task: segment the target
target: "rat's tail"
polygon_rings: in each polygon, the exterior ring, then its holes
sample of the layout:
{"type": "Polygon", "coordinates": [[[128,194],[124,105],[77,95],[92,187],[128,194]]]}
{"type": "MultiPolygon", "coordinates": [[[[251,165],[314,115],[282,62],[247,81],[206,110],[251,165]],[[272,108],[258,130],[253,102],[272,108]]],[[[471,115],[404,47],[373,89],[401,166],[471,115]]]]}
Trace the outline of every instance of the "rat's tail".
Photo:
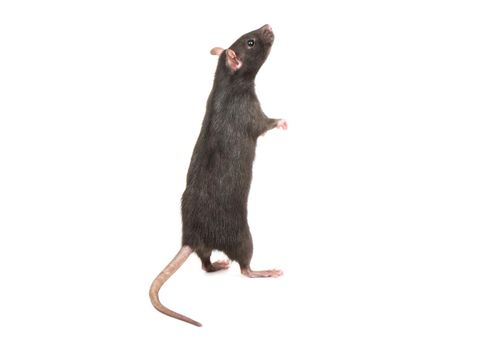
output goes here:
{"type": "Polygon", "coordinates": [[[151,301],[153,305],[157,310],[166,315],[189,323],[196,326],[201,327],[200,323],[180,314],[173,311],[161,304],[158,294],[161,287],[178,269],[187,259],[193,251],[189,246],[182,246],[178,253],[173,259],[161,272],[154,280],[151,285],[149,293],[151,301]]]}

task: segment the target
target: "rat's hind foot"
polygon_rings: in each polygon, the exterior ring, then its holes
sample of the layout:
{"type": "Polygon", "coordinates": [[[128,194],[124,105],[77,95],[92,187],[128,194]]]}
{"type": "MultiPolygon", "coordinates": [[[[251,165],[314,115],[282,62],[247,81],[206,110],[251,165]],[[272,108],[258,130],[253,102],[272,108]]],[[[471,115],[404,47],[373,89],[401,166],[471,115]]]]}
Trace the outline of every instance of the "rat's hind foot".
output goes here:
{"type": "Polygon", "coordinates": [[[215,272],[221,270],[228,269],[230,265],[230,261],[228,260],[220,260],[213,263],[208,263],[210,264],[203,265],[203,269],[207,272],[215,272]]]}
{"type": "Polygon", "coordinates": [[[266,277],[279,277],[283,275],[283,274],[282,270],[274,269],[271,270],[253,271],[248,267],[249,268],[243,268],[241,269],[241,273],[246,276],[251,278],[266,277]]]}

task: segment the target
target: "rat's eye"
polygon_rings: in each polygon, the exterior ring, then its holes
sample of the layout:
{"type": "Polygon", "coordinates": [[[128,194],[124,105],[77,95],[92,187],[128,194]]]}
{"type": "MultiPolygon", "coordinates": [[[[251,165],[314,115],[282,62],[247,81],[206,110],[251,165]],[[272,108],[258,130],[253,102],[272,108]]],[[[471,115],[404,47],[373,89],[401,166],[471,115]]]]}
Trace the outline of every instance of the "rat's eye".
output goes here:
{"type": "Polygon", "coordinates": [[[247,42],[247,44],[249,47],[253,47],[255,45],[255,41],[253,39],[249,39],[247,42]]]}

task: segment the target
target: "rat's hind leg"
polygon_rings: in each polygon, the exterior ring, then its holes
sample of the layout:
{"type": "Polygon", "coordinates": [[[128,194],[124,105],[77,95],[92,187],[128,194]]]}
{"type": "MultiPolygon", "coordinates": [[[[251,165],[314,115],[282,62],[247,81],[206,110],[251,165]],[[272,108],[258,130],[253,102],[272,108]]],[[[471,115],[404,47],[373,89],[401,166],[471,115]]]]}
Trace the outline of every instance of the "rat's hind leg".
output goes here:
{"type": "Polygon", "coordinates": [[[211,250],[207,249],[203,249],[205,250],[197,250],[196,252],[199,257],[200,257],[202,264],[202,268],[207,272],[213,272],[221,270],[228,269],[231,263],[227,260],[220,260],[213,263],[211,261],[211,250]]]}
{"type": "Polygon", "coordinates": [[[251,270],[250,266],[250,262],[252,257],[253,251],[253,247],[252,238],[249,230],[247,229],[244,236],[243,242],[237,250],[237,255],[238,255],[236,259],[239,263],[242,274],[248,277],[254,278],[259,277],[280,277],[283,273],[281,270],[275,269],[255,271],[251,270]]]}

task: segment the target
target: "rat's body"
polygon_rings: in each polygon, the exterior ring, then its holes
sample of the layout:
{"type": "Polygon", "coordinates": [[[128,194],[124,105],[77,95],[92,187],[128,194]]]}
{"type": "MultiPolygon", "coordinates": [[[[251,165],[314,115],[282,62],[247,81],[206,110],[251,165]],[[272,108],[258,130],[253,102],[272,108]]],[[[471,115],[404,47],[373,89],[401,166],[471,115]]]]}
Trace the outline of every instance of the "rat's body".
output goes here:
{"type": "Polygon", "coordinates": [[[183,224],[182,247],[177,256],[154,281],[149,293],[154,306],[161,312],[199,326],[199,323],[166,308],[159,302],[158,293],[161,286],[187,258],[194,251],[200,257],[204,271],[211,272],[229,267],[229,262],[211,262],[210,258],[212,250],[219,250],[225,253],[230,259],[239,262],[242,274],[252,277],[278,277],[282,273],[278,270],[252,271],[250,265],[253,249],[252,239],[247,220],[247,204],[252,175],[252,169],[258,137],[274,127],[288,128],[284,120],[268,118],[263,112],[255,92],[254,78],[269,54],[274,37],[270,26],[266,25],[241,37],[227,50],[216,48],[211,53],[220,55],[212,90],[207,102],[206,112],[199,137],[194,149],[187,177],[187,185],[182,198],[182,218],[183,224]]]}

